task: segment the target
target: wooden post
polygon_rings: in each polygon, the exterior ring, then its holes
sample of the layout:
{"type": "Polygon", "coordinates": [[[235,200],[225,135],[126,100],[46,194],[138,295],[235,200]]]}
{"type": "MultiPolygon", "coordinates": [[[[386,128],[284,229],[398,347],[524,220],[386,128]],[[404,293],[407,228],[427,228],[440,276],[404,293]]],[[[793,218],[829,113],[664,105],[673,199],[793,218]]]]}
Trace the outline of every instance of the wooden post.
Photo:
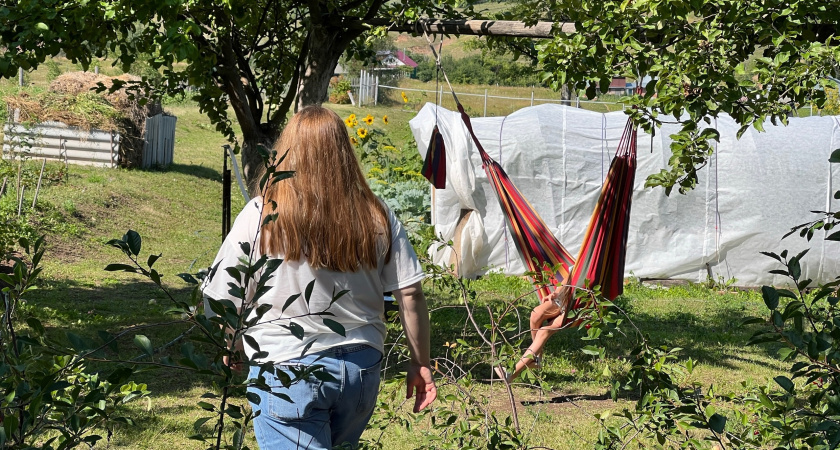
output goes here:
{"type": "Polygon", "coordinates": [[[379,75],[376,75],[374,82],[374,106],[378,105],[378,101],[379,83],[379,75]]]}
{"type": "Polygon", "coordinates": [[[223,175],[222,198],[222,241],[223,243],[230,230],[231,206],[230,198],[231,184],[231,172],[228,166],[228,145],[223,145],[223,175]]]}
{"type": "Polygon", "coordinates": [[[18,218],[21,214],[22,210],[22,206],[24,198],[24,196],[25,186],[21,186],[20,189],[20,193],[18,209],[17,214],[18,218]]]}
{"type": "Polygon", "coordinates": [[[33,210],[34,209],[36,205],[37,199],[39,193],[45,166],[46,162],[46,158],[44,158],[42,164],[36,189],[33,199],[32,206],[33,210]]]}

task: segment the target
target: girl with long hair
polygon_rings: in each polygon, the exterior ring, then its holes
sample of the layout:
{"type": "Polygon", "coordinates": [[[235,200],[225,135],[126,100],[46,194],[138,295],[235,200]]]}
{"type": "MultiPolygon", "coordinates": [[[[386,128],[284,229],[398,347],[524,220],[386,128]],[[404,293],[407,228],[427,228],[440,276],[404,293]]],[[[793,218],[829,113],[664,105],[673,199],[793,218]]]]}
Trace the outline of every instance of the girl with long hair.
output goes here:
{"type": "MultiPolygon", "coordinates": [[[[257,388],[248,388],[261,399],[252,404],[256,439],[262,449],[285,448],[329,449],[342,444],[355,447],[373,412],[378,391],[385,336],[383,292],[392,291],[400,306],[399,310],[411,357],[407,374],[408,396],[416,395],[415,412],[429,406],[437,395],[429,363],[429,317],[421,282],[425,275],[399,221],[371,191],[362,173],[343,121],[333,112],[319,106],[307,106],[292,117],[274,147],[278,160],[276,171],[294,171],[290,179],[267,183],[262,196],[249,202],[237,218],[216,259],[219,269],[236,266],[243,255],[240,242],[255,243],[251,257],[266,255],[284,260],[273,276],[269,291],[260,295],[256,303],[272,305],[256,325],[247,330],[244,351],[251,366],[249,378],[263,377],[273,392],[287,395],[291,402],[257,388]],[[259,369],[269,361],[277,372],[294,373],[294,369],[319,364],[335,379],[329,382],[312,376],[285,388],[276,375],[259,369]],[[324,323],[324,316],[342,325],[344,337],[324,323]],[[288,324],[291,317],[303,330],[303,339],[296,337],[288,324]],[[246,342],[252,339],[259,345],[259,353],[246,342]],[[313,284],[308,300],[303,294],[313,284]],[[302,294],[287,305],[287,300],[298,294],[302,294]],[[328,311],[329,317],[312,313],[328,311]],[[348,291],[336,300],[335,293],[348,291]]],[[[215,270],[213,278],[204,283],[204,296],[241,302],[228,293],[229,283],[237,281],[225,270],[215,270]]]]}

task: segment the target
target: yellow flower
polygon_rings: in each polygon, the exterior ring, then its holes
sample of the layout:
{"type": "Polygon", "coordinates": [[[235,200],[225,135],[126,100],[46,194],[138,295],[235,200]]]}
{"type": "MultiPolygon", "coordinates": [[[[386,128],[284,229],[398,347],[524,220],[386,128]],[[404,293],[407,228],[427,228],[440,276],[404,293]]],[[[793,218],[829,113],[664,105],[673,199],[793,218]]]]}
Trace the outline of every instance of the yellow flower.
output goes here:
{"type": "Polygon", "coordinates": [[[387,115],[384,115],[382,118],[383,123],[386,125],[389,123],[389,120],[387,115]]]}
{"type": "Polygon", "coordinates": [[[405,92],[401,92],[402,100],[403,98],[404,103],[408,103],[408,98],[405,92]]]}
{"type": "Polygon", "coordinates": [[[350,114],[346,120],[344,121],[346,125],[347,126],[352,128],[353,127],[357,126],[358,122],[357,123],[357,118],[355,114],[350,114]]]}
{"type": "Polygon", "coordinates": [[[364,122],[369,125],[372,125],[374,121],[374,117],[373,116],[369,114],[363,120],[362,118],[363,122],[364,122]]]}
{"type": "Polygon", "coordinates": [[[363,139],[367,136],[368,132],[369,131],[365,128],[358,128],[357,131],[358,136],[363,139]]]}
{"type": "Polygon", "coordinates": [[[355,146],[356,145],[358,145],[358,140],[354,137],[351,136],[350,139],[351,144],[355,146]]]}
{"type": "Polygon", "coordinates": [[[351,115],[347,118],[352,121],[356,121],[356,119],[357,119],[355,114],[349,114],[351,115]]]}
{"type": "Polygon", "coordinates": [[[344,122],[347,127],[354,127],[353,122],[350,118],[346,118],[344,122]]]}

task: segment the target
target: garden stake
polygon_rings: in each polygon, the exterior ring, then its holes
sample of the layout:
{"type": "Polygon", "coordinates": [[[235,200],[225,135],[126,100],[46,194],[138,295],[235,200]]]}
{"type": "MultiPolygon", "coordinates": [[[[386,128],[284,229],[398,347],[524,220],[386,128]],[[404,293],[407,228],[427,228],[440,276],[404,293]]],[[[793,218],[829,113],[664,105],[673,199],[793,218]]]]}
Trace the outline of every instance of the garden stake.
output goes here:
{"type": "Polygon", "coordinates": [[[25,186],[21,186],[20,191],[19,203],[18,207],[17,216],[20,217],[22,209],[22,205],[23,203],[25,186]]]}
{"type": "Polygon", "coordinates": [[[5,176],[2,185],[0,185],[0,197],[2,197],[4,195],[6,186],[7,184],[8,176],[5,176]]]}
{"type": "Polygon", "coordinates": [[[36,191],[33,198],[32,206],[33,210],[35,207],[40,188],[42,180],[44,170],[46,162],[46,158],[44,158],[42,164],[36,189],[36,191]]]}

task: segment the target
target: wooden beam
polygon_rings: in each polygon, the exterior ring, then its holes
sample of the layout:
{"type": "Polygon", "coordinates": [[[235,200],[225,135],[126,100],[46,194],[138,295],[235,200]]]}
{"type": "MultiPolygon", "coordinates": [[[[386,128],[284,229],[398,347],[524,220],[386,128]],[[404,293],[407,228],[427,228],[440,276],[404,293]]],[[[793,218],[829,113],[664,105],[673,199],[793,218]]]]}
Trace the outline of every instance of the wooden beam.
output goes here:
{"type": "Polygon", "coordinates": [[[575,23],[561,22],[539,22],[532,26],[528,26],[524,22],[516,21],[490,20],[422,20],[400,24],[396,24],[384,19],[372,19],[363,22],[369,26],[388,26],[388,31],[419,34],[425,32],[431,34],[464,35],[510,37],[551,38],[560,33],[575,33],[575,23]]]}

